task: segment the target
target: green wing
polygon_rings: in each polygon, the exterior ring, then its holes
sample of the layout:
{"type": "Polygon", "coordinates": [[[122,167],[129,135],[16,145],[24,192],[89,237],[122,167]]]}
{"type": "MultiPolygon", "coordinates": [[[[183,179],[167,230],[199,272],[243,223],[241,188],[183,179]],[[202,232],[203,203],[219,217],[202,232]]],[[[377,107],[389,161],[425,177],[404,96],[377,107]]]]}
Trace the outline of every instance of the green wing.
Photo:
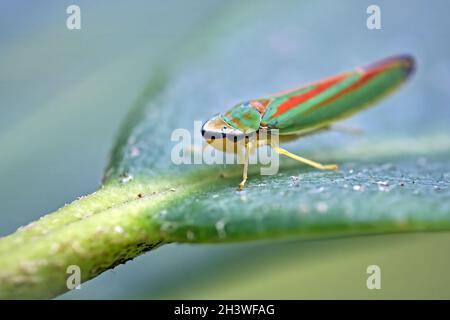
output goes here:
{"type": "Polygon", "coordinates": [[[405,81],[411,73],[414,67],[414,61],[412,57],[403,55],[385,59],[367,67],[361,68],[332,77],[289,91],[279,93],[270,98],[270,102],[267,106],[261,120],[261,125],[278,129],[281,135],[300,133],[322,128],[337,120],[344,118],[370,105],[384,96],[390,93],[405,81]]]}

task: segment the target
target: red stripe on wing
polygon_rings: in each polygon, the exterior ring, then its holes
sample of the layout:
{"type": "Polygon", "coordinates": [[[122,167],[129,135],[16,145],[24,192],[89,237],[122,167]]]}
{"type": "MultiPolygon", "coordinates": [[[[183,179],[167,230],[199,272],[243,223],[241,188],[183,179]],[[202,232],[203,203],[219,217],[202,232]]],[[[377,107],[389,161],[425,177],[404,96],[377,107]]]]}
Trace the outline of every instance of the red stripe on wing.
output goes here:
{"type": "Polygon", "coordinates": [[[329,98],[325,100],[313,107],[307,110],[304,114],[306,114],[318,109],[319,108],[336,100],[346,94],[352,91],[357,89],[368,82],[374,77],[378,75],[393,65],[400,63],[404,63],[407,67],[407,72],[410,72],[409,68],[412,68],[412,63],[408,60],[391,58],[375,64],[363,70],[364,74],[360,79],[353,84],[329,98]]]}
{"type": "Polygon", "coordinates": [[[347,77],[348,73],[343,73],[345,74],[338,75],[321,81],[317,83],[315,88],[307,92],[290,98],[279,106],[278,107],[276,112],[270,117],[272,118],[276,117],[282,114],[304,102],[323,92],[324,91],[342,80],[347,77]]]}

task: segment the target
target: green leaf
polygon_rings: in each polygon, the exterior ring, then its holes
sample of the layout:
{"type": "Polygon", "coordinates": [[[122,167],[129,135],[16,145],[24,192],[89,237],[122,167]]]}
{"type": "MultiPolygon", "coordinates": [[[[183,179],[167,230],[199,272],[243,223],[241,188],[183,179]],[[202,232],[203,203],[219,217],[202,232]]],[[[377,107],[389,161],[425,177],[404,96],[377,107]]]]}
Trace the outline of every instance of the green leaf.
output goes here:
{"type": "MultiPolygon", "coordinates": [[[[288,145],[289,150],[322,162],[341,164],[338,172],[317,171],[283,159],[280,172],[271,176],[259,176],[258,165],[251,166],[250,179],[244,192],[237,191],[242,169],[238,166],[175,165],[170,158],[175,142],[171,141],[171,133],[178,128],[193,130],[195,120],[203,120],[241,100],[262,96],[266,91],[283,89],[282,79],[293,78],[306,62],[292,58],[284,75],[277,76],[286,53],[275,48],[259,48],[247,39],[255,39],[269,30],[262,22],[274,9],[271,4],[258,7],[259,20],[248,21],[248,16],[255,13],[253,6],[248,5],[232,16],[225,10],[218,14],[196,40],[180,46],[178,52],[168,57],[126,119],[114,146],[102,188],[93,194],[79,199],[38,221],[32,223],[0,241],[0,297],[52,297],[66,290],[67,267],[74,264],[80,267],[83,282],[154,247],[171,242],[226,242],[287,237],[325,237],[341,235],[434,230],[444,230],[450,228],[449,178],[450,138],[446,134],[428,133],[421,136],[396,135],[388,133],[363,137],[359,142],[334,136],[331,144],[312,139],[303,147],[299,144],[288,145]],[[250,54],[252,59],[241,59],[250,54]]],[[[292,2],[284,10],[288,12],[299,5],[292,2]]]]}

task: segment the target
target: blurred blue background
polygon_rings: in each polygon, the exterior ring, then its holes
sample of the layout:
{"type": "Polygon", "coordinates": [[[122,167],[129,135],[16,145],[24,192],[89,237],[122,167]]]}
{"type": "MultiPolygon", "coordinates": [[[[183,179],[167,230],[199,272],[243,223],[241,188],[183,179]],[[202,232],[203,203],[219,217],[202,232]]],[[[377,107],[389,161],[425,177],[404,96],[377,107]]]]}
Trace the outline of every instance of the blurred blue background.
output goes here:
{"type": "MultiPolygon", "coordinates": [[[[250,81],[264,81],[264,77],[272,77],[272,82],[258,86],[268,93],[321,78],[392,54],[410,53],[417,58],[418,72],[406,88],[378,107],[348,120],[350,126],[362,127],[368,136],[381,131],[390,135],[416,135],[440,132],[449,133],[450,105],[450,3],[446,1],[288,1],[135,1],[7,1],[0,2],[0,237],[13,232],[16,228],[60,207],[79,196],[93,192],[99,186],[110,149],[121,121],[157,70],[186,42],[214,36],[227,38],[228,28],[241,29],[249,41],[242,44],[243,61],[256,72],[243,75],[250,81]],[[70,31],[66,27],[66,7],[71,4],[80,5],[83,29],[70,31]],[[381,7],[382,30],[368,30],[366,9],[372,3],[381,7]],[[276,51],[277,73],[267,75],[264,69],[265,50],[276,51]],[[207,24],[218,24],[217,35],[207,32],[207,24]],[[304,66],[295,74],[289,68],[293,61],[304,66]],[[273,88],[273,79],[277,79],[279,87],[273,88]]],[[[158,249],[84,284],[82,290],[66,293],[62,298],[216,298],[386,297],[396,297],[406,294],[412,297],[450,297],[450,278],[445,274],[450,264],[447,258],[449,236],[445,233],[308,241],[266,242],[229,245],[169,245],[158,249]],[[368,292],[364,287],[365,267],[375,257],[387,265],[387,277],[392,280],[392,286],[381,293],[368,292]],[[263,265],[270,255],[278,261],[269,268],[263,265]],[[421,275],[413,281],[408,281],[417,272],[421,275]],[[263,281],[262,275],[277,274],[263,281]]],[[[217,65],[228,59],[226,46],[217,58],[217,65]]],[[[222,104],[205,110],[205,117],[221,110],[222,104]]],[[[251,98],[236,88],[235,97],[251,98]]],[[[238,65],[231,72],[239,73],[238,65]]]]}

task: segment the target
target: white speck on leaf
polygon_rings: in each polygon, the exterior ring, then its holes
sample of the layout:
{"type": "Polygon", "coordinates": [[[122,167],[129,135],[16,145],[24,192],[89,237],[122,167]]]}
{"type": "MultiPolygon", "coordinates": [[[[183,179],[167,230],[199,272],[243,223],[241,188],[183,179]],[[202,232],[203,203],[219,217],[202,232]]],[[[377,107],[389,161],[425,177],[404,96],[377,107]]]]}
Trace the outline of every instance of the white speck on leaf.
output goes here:
{"type": "Polygon", "coordinates": [[[127,183],[133,180],[133,176],[129,174],[124,174],[124,175],[121,180],[121,183],[127,183]]]}
{"type": "Polygon", "coordinates": [[[131,149],[130,154],[131,158],[135,158],[139,156],[140,155],[140,151],[139,148],[138,148],[134,146],[131,149]]]}
{"type": "Polygon", "coordinates": [[[259,187],[264,187],[267,185],[264,183],[260,183],[256,186],[259,187]]]}
{"type": "Polygon", "coordinates": [[[378,188],[378,190],[382,192],[389,192],[390,190],[389,184],[388,181],[379,181],[377,182],[378,188]]]}
{"type": "Polygon", "coordinates": [[[117,233],[122,234],[124,231],[123,227],[119,226],[115,226],[114,231],[117,233]]]}

